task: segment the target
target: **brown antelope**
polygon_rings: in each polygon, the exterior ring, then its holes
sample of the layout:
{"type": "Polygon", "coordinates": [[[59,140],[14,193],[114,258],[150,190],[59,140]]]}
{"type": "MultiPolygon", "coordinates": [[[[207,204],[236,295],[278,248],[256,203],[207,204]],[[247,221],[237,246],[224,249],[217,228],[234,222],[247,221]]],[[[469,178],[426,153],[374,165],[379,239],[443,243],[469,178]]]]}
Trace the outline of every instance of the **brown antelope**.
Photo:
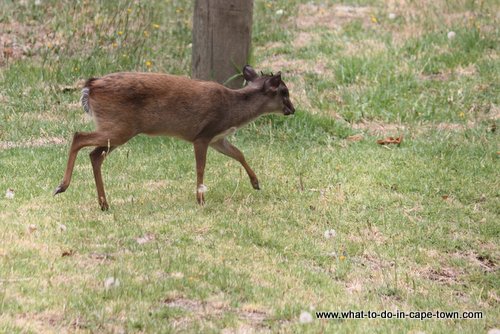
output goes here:
{"type": "Polygon", "coordinates": [[[288,88],[282,80],[279,72],[275,75],[258,75],[253,68],[247,65],[243,69],[243,75],[248,84],[244,88],[233,90],[214,82],[200,81],[174,75],[145,73],[117,73],[87,80],[83,89],[81,100],[84,110],[92,116],[96,125],[96,132],[75,132],[71,145],[66,170],[62,181],[55,191],[54,195],[64,192],[70,184],[73,170],[78,151],[84,147],[91,146],[97,147],[90,153],[90,158],[96,185],[99,205],[103,211],[108,209],[101,172],[101,166],[106,156],[116,148],[139,134],[174,136],[193,143],[196,163],[197,179],[196,197],[199,204],[203,205],[206,188],[203,181],[208,146],[240,162],[246,171],[254,189],[260,189],[258,179],[239,149],[232,145],[226,137],[242,126],[262,115],[276,112],[285,115],[293,114],[295,110],[290,100],[288,88]]]}

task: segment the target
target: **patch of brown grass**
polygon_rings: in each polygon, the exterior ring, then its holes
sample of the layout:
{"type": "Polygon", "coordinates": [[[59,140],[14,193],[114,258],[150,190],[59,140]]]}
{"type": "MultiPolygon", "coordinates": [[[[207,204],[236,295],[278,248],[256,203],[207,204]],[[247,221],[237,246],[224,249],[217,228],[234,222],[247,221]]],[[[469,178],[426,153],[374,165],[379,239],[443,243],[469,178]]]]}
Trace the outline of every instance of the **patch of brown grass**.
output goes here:
{"type": "Polygon", "coordinates": [[[492,272],[498,270],[499,268],[498,264],[494,258],[487,257],[482,255],[480,255],[473,251],[468,251],[464,252],[458,252],[451,254],[451,257],[457,259],[462,259],[469,263],[472,267],[480,268],[481,271],[488,272],[492,272]]]}
{"type": "Polygon", "coordinates": [[[464,273],[460,269],[452,267],[446,266],[448,267],[432,268],[425,268],[421,270],[422,276],[433,281],[440,282],[438,283],[453,284],[460,282],[460,276],[464,273]]]}
{"type": "Polygon", "coordinates": [[[307,29],[315,27],[323,27],[331,29],[340,29],[342,25],[353,20],[362,20],[364,24],[370,24],[370,14],[372,11],[371,7],[367,7],[343,5],[328,6],[323,4],[319,5],[311,3],[298,5],[298,15],[295,21],[298,29],[307,29]]]}
{"type": "Polygon", "coordinates": [[[377,136],[378,135],[394,134],[394,135],[405,132],[408,127],[402,124],[390,123],[385,123],[377,121],[372,121],[362,120],[361,122],[352,124],[351,127],[355,130],[360,130],[369,134],[377,136]]]}
{"type": "Polygon", "coordinates": [[[0,66],[5,64],[7,61],[25,58],[30,55],[38,53],[43,47],[52,47],[58,45],[61,41],[60,37],[49,31],[46,27],[39,25],[28,25],[17,22],[13,22],[9,23],[0,23],[0,66]]]}
{"type": "MultiPolygon", "coordinates": [[[[269,316],[266,310],[261,306],[250,304],[246,304],[238,308],[231,308],[224,296],[214,296],[204,301],[177,296],[173,296],[165,299],[163,303],[166,307],[177,308],[190,313],[196,314],[196,318],[218,318],[229,312],[235,313],[240,321],[239,328],[245,328],[251,331],[258,329],[262,329],[264,327],[263,323],[269,316]]],[[[174,320],[173,326],[178,329],[185,329],[192,319],[192,316],[187,317],[181,316],[174,320]]],[[[226,332],[232,332],[233,329],[226,329],[226,332]]]]}
{"type": "MultiPolygon", "coordinates": [[[[49,311],[45,311],[36,313],[18,313],[12,321],[14,325],[18,327],[23,329],[23,332],[50,333],[60,333],[64,325],[64,311],[60,309],[60,312],[49,311]]],[[[2,321],[1,316],[0,318],[0,324],[2,321]]]]}
{"type": "Polygon", "coordinates": [[[457,11],[457,8],[466,8],[464,0],[458,0],[453,2],[426,0],[416,2],[411,0],[390,0],[386,2],[383,12],[394,13],[403,20],[403,24],[385,25],[384,28],[392,32],[393,40],[396,44],[402,44],[411,38],[417,38],[423,35],[427,31],[432,31],[444,27],[449,27],[459,24],[469,23],[475,20],[476,14],[466,10],[457,11]]]}

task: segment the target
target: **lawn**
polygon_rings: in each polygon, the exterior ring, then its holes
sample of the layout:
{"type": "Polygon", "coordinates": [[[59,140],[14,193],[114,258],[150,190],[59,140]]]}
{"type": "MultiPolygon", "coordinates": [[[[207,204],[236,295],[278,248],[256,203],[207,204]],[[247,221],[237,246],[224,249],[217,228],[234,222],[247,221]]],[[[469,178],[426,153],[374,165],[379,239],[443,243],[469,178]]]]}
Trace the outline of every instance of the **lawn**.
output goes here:
{"type": "Polygon", "coordinates": [[[242,150],[259,179],[262,190],[254,191],[242,166],[212,150],[208,154],[205,183],[208,187],[205,207],[195,204],[195,165],[192,145],[172,138],[138,136],[114,152],[102,166],[110,210],[103,213],[98,207],[88,148],[79,153],[71,186],[63,195],[51,196],[63,174],[72,133],[94,128],[79,104],[81,80],[118,71],[148,71],[190,75],[192,2],[175,0],[141,2],[121,0],[103,2],[42,0],[0,2],[0,285],[0,333],[144,333],[197,332],[220,333],[282,332],[337,333],[367,332],[380,333],[484,333],[500,327],[500,163],[500,27],[500,1],[445,0],[255,1],[251,64],[259,71],[282,71],[297,111],[294,116],[265,116],[237,132],[230,140],[242,150]],[[480,312],[481,319],[317,319],[316,311],[403,311],[480,312]],[[402,136],[401,144],[378,145],[377,140],[402,136]]]}

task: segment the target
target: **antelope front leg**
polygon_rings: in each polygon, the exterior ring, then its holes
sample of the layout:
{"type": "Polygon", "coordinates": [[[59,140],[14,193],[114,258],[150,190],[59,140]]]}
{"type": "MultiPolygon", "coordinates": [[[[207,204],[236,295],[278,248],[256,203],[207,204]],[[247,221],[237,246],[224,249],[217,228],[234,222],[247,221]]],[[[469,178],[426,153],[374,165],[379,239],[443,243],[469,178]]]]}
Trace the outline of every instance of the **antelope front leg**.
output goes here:
{"type": "Polygon", "coordinates": [[[219,152],[236,160],[239,161],[246,171],[250,179],[253,189],[260,190],[259,182],[256,175],[246,161],[244,156],[242,152],[228,141],[226,138],[224,138],[210,144],[210,146],[219,152]]]}
{"type": "Polygon", "coordinates": [[[205,164],[206,166],[206,158],[208,146],[208,141],[203,140],[199,140],[194,142],[194,148],[196,164],[197,180],[197,186],[196,195],[198,204],[203,205],[205,202],[204,198],[204,194],[207,189],[203,183],[205,164]]]}

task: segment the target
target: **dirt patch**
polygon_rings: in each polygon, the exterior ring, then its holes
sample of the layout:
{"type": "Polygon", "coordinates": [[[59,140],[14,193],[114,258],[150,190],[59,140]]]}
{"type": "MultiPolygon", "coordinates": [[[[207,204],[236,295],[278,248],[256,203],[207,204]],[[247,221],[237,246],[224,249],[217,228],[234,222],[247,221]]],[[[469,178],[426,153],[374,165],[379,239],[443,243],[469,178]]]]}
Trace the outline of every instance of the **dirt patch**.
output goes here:
{"type": "Polygon", "coordinates": [[[344,24],[354,20],[362,20],[364,24],[370,24],[370,14],[373,10],[369,7],[341,5],[328,6],[324,5],[318,5],[311,3],[299,5],[298,10],[299,14],[296,19],[296,24],[299,29],[307,29],[315,27],[324,27],[332,29],[339,29],[344,24]]]}
{"type": "Polygon", "coordinates": [[[441,283],[451,284],[459,282],[462,271],[456,268],[450,267],[442,267],[440,268],[427,268],[422,271],[422,276],[433,281],[441,283]]]}
{"type": "Polygon", "coordinates": [[[378,245],[384,244],[387,240],[387,239],[379,230],[376,226],[370,226],[372,227],[361,229],[357,235],[351,235],[349,236],[349,240],[355,242],[364,242],[375,243],[378,245]]]}
{"type": "Polygon", "coordinates": [[[240,309],[237,310],[237,312],[239,319],[251,324],[257,324],[259,325],[263,323],[269,316],[266,311],[262,309],[263,308],[256,305],[248,304],[247,305],[243,305],[240,309]]]}
{"type": "MultiPolygon", "coordinates": [[[[236,309],[230,307],[228,302],[222,298],[216,296],[214,298],[203,301],[176,296],[165,299],[163,303],[168,307],[177,308],[191,313],[195,313],[198,318],[217,317],[225,313],[234,312],[243,323],[242,327],[251,330],[258,328],[264,327],[264,322],[269,318],[269,314],[265,310],[258,306],[249,304],[236,309]]],[[[180,317],[174,322],[178,325],[182,327],[187,324],[187,323],[191,317],[180,317]]]]}
{"type": "Polygon", "coordinates": [[[371,269],[371,271],[378,271],[385,270],[391,267],[393,267],[394,264],[387,261],[376,256],[365,251],[363,254],[360,262],[362,266],[365,266],[371,269]]]}
{"type": "Polygon", "coordinates": [[[458,252],[451,255],[454,259],[462,259],[470,263],[472,266],[477,267],[486,272],[493,272],[499,269],[497,262],[494,258],[488,256],[480,255],[471,250],[467,252],[458,252]]]}
{"type": "Polygon", "coordinates": [[[466,67],[459,67],[442,72],[430,74],[420,74],[419,76],[420,80],[427,81],[425,80],[438,81],[450,81],[454,75],[461,76],[459,77],[468,76],[473,76],[477,74],[477,70],[476,65],[472,64],[466,67]]]}
{"type": "Polygon", "coordinates": [[[14,323],[17,326],[25,330],[32,331],[39,333],[53,332],[57,329],[60,329],[63,324],[64,320],[63,312],[61,309],[60,313],[56,313],[52,311],[46,311],[39,313],[20,313],[15,316],[14,323]]]}
{"type": "Polygon", "coordinates": [[[351,127],[355,130],[360,130],[366,132],[371,135],[379,135],[392,134],[396,135],[405,131],[408,128],[402,124],[389,123],[385,123],[374,121],[370,121],[362,120],[361,122],[352,124],[351,127]]]}

